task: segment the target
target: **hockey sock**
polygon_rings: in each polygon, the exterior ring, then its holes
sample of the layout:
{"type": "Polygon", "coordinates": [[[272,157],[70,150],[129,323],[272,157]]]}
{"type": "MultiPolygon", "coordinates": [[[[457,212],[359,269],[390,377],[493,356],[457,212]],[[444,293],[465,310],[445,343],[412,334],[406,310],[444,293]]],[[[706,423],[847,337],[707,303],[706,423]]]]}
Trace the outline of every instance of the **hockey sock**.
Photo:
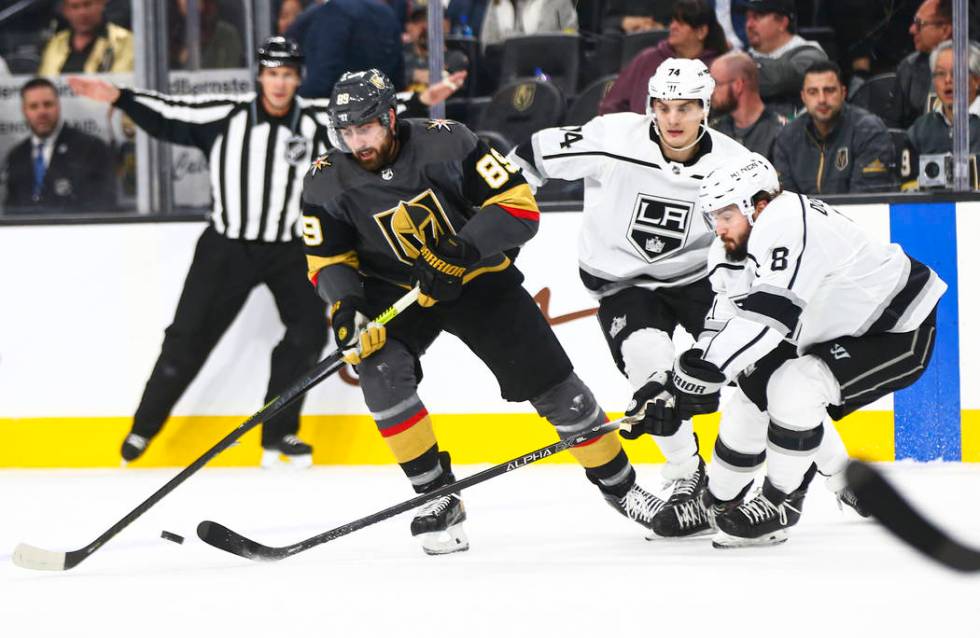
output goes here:
{"type": "Polygon", "coordinates": [[[824,428],[822,424],[814,428],[802,430],[793,429],[772,421],[769,425],[767,455],[767,477],[774,487],[787,495],[800,487],[811,466],[824,433],[824,428]]]}
{"type": "Polygon", "coordinates": [[[827,477],[843,472],[849,459],[847,451],[836,428],[832,423],[824,425],[824,437],[816,453],[815,460],[819,472],[827,477]]]}
{"type": "MultiPolygon", "coordinates": [[[[570,451],[585,468],[587,478],[604,493],[620,498],[624,497],[635,482],[636,474],[625,452],[619,444],[618,435],[614,432],[599,438],[598,442],[611,437],[619,448],[618,452],[610,461],[594,466],[588,466],[580,455],[585,448],[581,447],[573,448],[570,451]]],[[[587,447],[598,440],[594,440],[583,444],[587,447]]],[[[588,457],[588,453],[582,456],[588,457]]]]}
{"type": "Polygon", "coordinates": [[[669,480],[683,479],[693,474],[698,466],[698,448],[697,439],[694,434],[691,420],[682,421],[680,428],[675,434],[668,436],[653,435],[653,438],[668,461],[662,471],[662,475],[669,480]]]}
{"type": "Polygon", "coordinates": [[[438,446],[427,410],[415,394],[389,409],[374,413],[374,417],[379,430],[386,443],[412,483],[417,488],[438,479],[443,471],[439,461],[438,446]]]}
{"type": "Polygon", "coordinates": [[[755,474],[762,466],[766,458],[765,450],[754,453],[737,450],[729,446],[720,435],[715,441],[713,460],[707,469],[708,480],[711,492],[718,500],[729,501],[735,498],[745,487],[753,482],[755,474]]]}

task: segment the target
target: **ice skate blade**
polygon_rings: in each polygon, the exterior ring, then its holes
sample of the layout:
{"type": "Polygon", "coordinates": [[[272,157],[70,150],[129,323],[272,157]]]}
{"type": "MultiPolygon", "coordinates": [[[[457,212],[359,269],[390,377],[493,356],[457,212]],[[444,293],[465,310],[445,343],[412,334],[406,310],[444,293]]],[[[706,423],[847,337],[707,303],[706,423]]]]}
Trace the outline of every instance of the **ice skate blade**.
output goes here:
{"type": "Polygon", "coordinates": [[[312,454],[289,456],[285,455],[275,450],[264,450],[261,461],[261,468],[266,469],[305,469],[312,466],[312,454]]]}
{"type": "Polygon", "coordinates": [[[717,549],[732,549],[744,547],[749,547],[770,546],[784,543],[789,539],[786,530],[778,530],[771,533],[755,538],[746,538],[733,536],[719,530],[712,539],[712,546],[717,549]]]}
{"type": "Polygon", "coordinates": [[[681,540],[698,538],[713,534],[714,530],[710,527],[687,534],[674,536],[662,536],[651,530],[645,537],[645,540],[650,541],[662,541],[681,540]]]}
{"type": "Polygon", "coordinates": [[[465,551],[469,550],[469,543],[461,523],[459,523],[444,530],[421,534],[417,536],[421,541],[423,551],[429,555],[441,555],[465,551]]]}

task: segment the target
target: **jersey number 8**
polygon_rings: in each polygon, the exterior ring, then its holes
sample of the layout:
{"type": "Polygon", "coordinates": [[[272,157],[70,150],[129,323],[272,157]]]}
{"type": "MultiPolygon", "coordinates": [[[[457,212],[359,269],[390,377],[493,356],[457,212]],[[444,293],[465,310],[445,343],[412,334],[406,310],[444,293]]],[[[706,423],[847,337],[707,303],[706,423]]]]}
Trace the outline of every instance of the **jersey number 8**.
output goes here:
{"type": "Polygon", "coordinates": [[[497,189],[504,185],[509,179],[510,174],[516,173],[519,169],[511,163],[501,154],[495,149],[491,148],[489,153],[484,155],[476,163],[475,168],[480,175],[492,189],[497,189]]]}

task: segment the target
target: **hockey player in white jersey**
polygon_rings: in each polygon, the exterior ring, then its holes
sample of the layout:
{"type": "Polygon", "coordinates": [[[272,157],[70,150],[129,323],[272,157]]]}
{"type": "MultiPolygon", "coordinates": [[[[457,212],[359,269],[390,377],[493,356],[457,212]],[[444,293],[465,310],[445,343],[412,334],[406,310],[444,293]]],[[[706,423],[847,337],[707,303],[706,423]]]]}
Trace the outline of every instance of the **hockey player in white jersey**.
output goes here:
{"type": "Polygon", "coordinates": [[[675,421],[716,410],[721,386],[736,380],[741,390],[723,413],[715,459],[708,471],[708,484],[704,499],[717,531],[712,543],[718,548],[785,542],[787,529],[798,522],[821,442],[834,429],[822,426],[826,416],[837,419],[915,381],[927,367],[935,339],[937,303],[947,287],[934,271],[904,253],[899,245],[880,243],[868,237],[856,224],[818,200],[780,189],[775,170],[764,157],[754,154],[750,160],[714,171],[700,185],[699,204],[718,234],[709,252],[710,277],[717,296],[707,323],[714,327],[676,361],[665,395],[656,381],[640,389],[633,398],[657,418],[675,421]],[[766,460],[766,478],[759,492],[746,498],[755,466],[766,460]]]}
{"type": "MultiPolygon", "coordinates": [[[[636,390],[653,375],[665,382],[675,357],[672,335],[679,325],[698,338],[713,297],[706,275],[707,251],[714,234],[694,208],[700,182],[715,167],[748,157],[748,151],[738,143],[706,126],[714,82],[701,60],[668,59],[650,80],[647,114],[617,113],[595,118],[583,126],[545,129],[511,152],[509,159],[521,166],[528,182],[538,187],[550,178],[585,179],[584,219],[579,238],[580,275],[587,288],[599,299],[599,323],[618,367],[636,390]]],[[[706,515],[688,497],[699,494],[704,488],[704,468],[690,420],[661,429],[651,429],[652,419],[623,435],[635,439],[645,432],[651,433],[668,461],[662,475],[671,484],[669,501],[651,500],[646,515],[655,536],[683,536],[709,530],[706,515]],[[679,502],[685,511],[674,511],[679,502]]]]}

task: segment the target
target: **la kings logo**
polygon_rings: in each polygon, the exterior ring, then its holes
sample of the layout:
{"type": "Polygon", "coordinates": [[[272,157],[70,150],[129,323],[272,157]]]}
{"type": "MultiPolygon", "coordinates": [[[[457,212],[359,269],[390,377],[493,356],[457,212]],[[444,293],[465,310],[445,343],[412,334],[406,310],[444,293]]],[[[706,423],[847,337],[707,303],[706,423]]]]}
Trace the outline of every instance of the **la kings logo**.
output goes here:
{"type": "Polygon", "coordinates": [[[395,207],[374,215],[375,220],[396,257],[405,264],[412,265],[418,256],[423,245],[434,246],[444,234],[455,234],[456,232],[437,198],[430,188],[408,201],[402,201],[395,207]]]}
{"type": "Polygon", "coordinates": [[[628,232],[629,241],[643,258],[650,263],[658,261],[670,255],[684,245],[689,231],[692,206],[690,202],[653,196],[640,193],[637,198],[628,232]]]}

